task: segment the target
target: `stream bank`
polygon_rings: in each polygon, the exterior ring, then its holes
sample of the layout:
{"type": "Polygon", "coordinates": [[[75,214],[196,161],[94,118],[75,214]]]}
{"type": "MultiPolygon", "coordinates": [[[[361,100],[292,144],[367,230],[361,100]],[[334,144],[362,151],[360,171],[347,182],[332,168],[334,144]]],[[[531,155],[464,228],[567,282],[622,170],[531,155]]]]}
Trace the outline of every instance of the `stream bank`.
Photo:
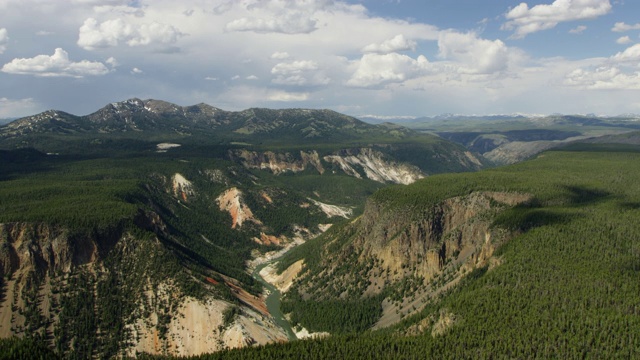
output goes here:
{"type": "Polygon", "coordinates": [[[252,277],[262,284],[267,289],[268,293],[265,303],[266,303],[267,309],[273,318],[276,324],[284,330],[288,337],[290,342],[298,339],[289,322],[284,316],[280,308],[281,298],[281,294],[279,290],[261,277],[260,271],[270,264],[278,260],[279,259],[274,259],[259,265],[253,270],[252,277]]]}

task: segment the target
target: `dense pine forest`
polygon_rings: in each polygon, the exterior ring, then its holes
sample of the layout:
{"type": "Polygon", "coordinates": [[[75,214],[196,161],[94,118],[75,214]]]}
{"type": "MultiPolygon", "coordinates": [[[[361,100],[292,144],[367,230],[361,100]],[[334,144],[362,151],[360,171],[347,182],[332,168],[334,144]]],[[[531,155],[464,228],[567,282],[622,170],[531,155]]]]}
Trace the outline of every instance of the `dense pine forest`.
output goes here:
{"type": "MultiPolygon", "coordinates": [[[[24,120],[24,126],[6,132],[8,139],[0,153],[0,223],[3,227],[0,297],[6,305],[8,333],[22,337],[0,341],[1,354],[7,358],[110,358],[137,354],[134,345],[143,318],[163,345],[146,347],[156,354],[169,354],[170,327],[181,319],[178,308],[188,299],[217,304],[222,323],[215,329],[218,342],[239,319],[255,324],[269,318],[246,299],[261,300],[263,287],[252,277],[248,260],[283,246],[263,241],[262,237],[288,241],[302,233],[310,239],[331,224],[331,229],[288,252],[277,264],[279,272],[304,259],[301,276],[283,297],[281,308],[295,328],[331,334],[325,337],[259,346],[240,329],[242,348],[190,357],[195,359],[368,358],[636,358],[640,347],[640,282],[640,230],[639,147],[632,145],[576,144],[546,152],[519,164],[465,173],[451,172],[476,170],[485,166],[460,146],[390,125],[373,128],[328,112],[312,113],[303,130],[293,120],[306,111],[272,112],[255,109],[214,120],[219,128],[230,132],[208,139],[163,131],[152,126],[173,126],[168,115],[148,115],[135,103],[135,120],[155,138],[146,142],[138,132],[124,132],[111,138],[103,132],[120,123],[108,117],[96,123],[107,128],[95,128],[88,118],[71,116],[40,122],[24,120]],[[499,204],[471,220],[489,222],[492,229],[510,234],[498,243],[490,266],[478,266],[443,291],[384,326],[377,326],[385,311],[383,304],[398,304],[425,289],[425,278],[400,274],[378,291],[365,294],[372,284],[369,274],[383,272],[380,261],[363,257],[356,243],[368,205],[375,204],[381,220],[401,217],[420,222],[432,215],[434,207],[448,200],[485,192],[524,194],[529,199],[514,206],[499,204]],[[410,185],[391,185],[391,180],[375,180],[367,163],[376,161],[376,167],[390,173],[409,168],[427,177],[410,185]],[[234,188],[238,202],[235,215],[221,207],[219,196],[234,188]],[[350,219],[324,213],[319,202],[351,211],[350,219]],[[157,141],[184,141],[182,145],[160,153],[157,141]],[[250,211],[253,219],[236,228],[237,211],[250,211]],[[282,134],[298,140],[287,147],[271,141],[282,134]],[[318,136],[332,132],[332,144],[323,144],[318,136]],[[313,147],[306,147],[306,137],[317,133],[313,147]],[[323,272],[332,258],[331,272],[323,272]],[[45,124],[43,130],[28,124],[45,124]],[[355,168],[343,167],[348,159],[355,168]]],[[[449,282],[444,271],[432,280],[434,285],[449,282]]],[[[154,357],[138,351],[139,358],[154,357]]],[[[185,130],[192,120],[183,118],[185,130]]],[[[453,252],[448,262],[461,254],[453,252]]]]}
{"type": "MultiPolygon", "coordinates": [[[[640,347],[640,283],[637,278],[640,271],[640,190],[635,184],[639,171],[640,152],[636,147],[602,146],[581,146],[545,153],[534,160],[512,166],[478,173],[434,176],[407,187],[388,188],[379,191],[373,196],[387,203],[390,209],[409,206],[417,211],[432,202],[466,192],[489,190],[528,192],[535,195],[535,202],[508,211],[495,220],[496,225],[516,228],[520,234],[497,251],[502,264],[490,270],[482,269],[465,278],[464,282],[416,315],[405,318],[400,324],[384,330],[251,348],[195,357],[199,359],[353,358],[374,359],[390,358],[407,359],[432,358],[636,358],[640,347]],[[433,323],[444,313],[449,314],[453,324],[441,334],[432,334],[433,323]]],[[[339,312],[326,312],[318,316],[339,319],[339,312]]]]}

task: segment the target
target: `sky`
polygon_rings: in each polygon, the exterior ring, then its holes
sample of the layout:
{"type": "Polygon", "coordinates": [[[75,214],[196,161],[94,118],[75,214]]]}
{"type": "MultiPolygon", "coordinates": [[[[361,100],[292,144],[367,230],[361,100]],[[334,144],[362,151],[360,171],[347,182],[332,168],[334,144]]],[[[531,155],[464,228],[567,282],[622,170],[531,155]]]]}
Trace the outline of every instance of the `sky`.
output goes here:
{"type": "Polygon", "coordinates": [[[205,103],[226,110],[240,110],[253,107],[330,109],[354,116],[432,116],[445,113],[472,115],[507,114],[586,114],[613,115],[640,112],[640,0],[541,0],[533,1],[487,0],[79,0],[0,0],[0,118],[27,116],[52,108],[83,116],[108,104],[132,98],[165,100],[184,106],[205,103]]]}

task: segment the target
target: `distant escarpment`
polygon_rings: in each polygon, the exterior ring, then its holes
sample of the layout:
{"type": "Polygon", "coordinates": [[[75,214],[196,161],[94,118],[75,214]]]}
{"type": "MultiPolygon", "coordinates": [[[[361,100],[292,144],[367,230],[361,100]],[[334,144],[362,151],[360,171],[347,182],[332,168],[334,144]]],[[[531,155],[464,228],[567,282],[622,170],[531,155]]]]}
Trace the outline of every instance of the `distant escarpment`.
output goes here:
{"type": "Polygon", "coordinates": [[[352,117],[329,110],[303,109],[266,109],[254,108],[241,111],[226,111],[204,104],[181,106],[158,100],[133,99],[109,104],[89,115],[79,116],[56,110],[50,110],[0,126],[0,150],[30,147],[49,154],[93,156],[154,152],[181,155],[200,155],[204,153],[219,158],[230,158],[252,169],[263,169],[278,175],[287,172],[299,173],[309,168],[322,174],[336,170],[352,176],[367,178],[380,182],[408,183],[427,174],[478,170],[489,163],[481,156],[470,153],[465,148],[431,134],[421,133],[401,126],[390,124],[371,125],[352,117]]]}
{"type": "Polygon", "coordinates": [[[369,148],[357,148],[337,151],[330,155],[320,157],[317,151],[299,151],[298,155],[288,152],[274,152],[270,151],[260,152],[246,150],[246,149],[229,151],[230,158],[241,163],[248,168],[266,170],[278,175],[288,172],[297,173],[310,169],[322,176],[328,169],[334,173],[338,172],[361,179],[365,178],[382,183],[410,184],[427,175],[417,167],[408,163],[402,163],[394,160],[380,151],[369,148]]]}

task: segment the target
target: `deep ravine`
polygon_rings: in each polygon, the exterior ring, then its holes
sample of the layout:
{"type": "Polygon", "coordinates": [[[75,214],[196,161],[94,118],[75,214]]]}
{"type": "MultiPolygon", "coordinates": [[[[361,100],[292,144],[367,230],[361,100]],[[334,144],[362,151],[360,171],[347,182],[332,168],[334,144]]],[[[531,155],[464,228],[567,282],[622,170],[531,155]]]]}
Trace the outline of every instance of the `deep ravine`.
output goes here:
{"type": "Polygon", "coordinates": [[[284,316],[280,309],[281,295],[280,291],[261,277],[260,271],[265,267],[279,260],[281,258],[277,258],[259,265],[255,269],[252,274],[253,278],[260,282],[268,291],[268,295],[265,302],[268,310],[277,325],[281,327],[286,333],[290,341],[298,340],[288,320],[284,316]]]}

